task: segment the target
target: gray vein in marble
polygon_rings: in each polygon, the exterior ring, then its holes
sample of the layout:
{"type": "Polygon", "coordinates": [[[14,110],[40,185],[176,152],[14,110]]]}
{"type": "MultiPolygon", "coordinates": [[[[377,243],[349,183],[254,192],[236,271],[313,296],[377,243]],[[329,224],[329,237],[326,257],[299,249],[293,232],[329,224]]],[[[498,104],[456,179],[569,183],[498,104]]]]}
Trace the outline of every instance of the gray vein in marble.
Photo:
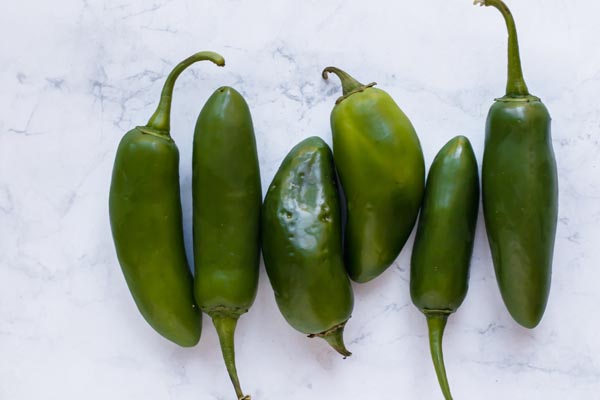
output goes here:
{"type": "Polygon", "coordinates": [[[477,329],[477,333],[481,335],[495,334],[497,331],[501,330],[505,330],[506,328],[504,325],[496,323],[489,323],[488,326],[483,329],[477,329]]]}
{"type": "Polygon", "coordinates": [[[136,11],[132,13],[121,16],[121,19],[125,20],[131,18],[140,16],[145,14],[152,13],[175,1],[176,0],[168,0],[161,2],[157,2],[155,1],[149,8],[145,8],[139,11],[136,11]]]}
{"type": "Polygon", "coordinates": [[[555,375],[555,374],[564,375],[574,378],[588,380],[596,382],[600,379],[600,371],[598,368],[590,367],[583,367],[580,365],[576,365],[568,369],[556,368],[540,366],[530,362],[515,361],[512,357],[497,361],[481,361],[473,360],[467,361],[477,364],[492,367],[503,370],[508,370],[515,374],[525,371],[532,371],[546,374],[555,375]]]}
{"type": "Polygon", "coordinates": [[[53,78],[48,77],[46,80],[49,84],[50,88],[62,91],[67,88],[65,79],[57,77],[53,77],[53,78]]]}
{"type": "Polygon", "coordinates": [[[144,25],[140,28],[147,30],[157,32],[172,34],[176,34],[180,31],[176,29],[169,26],[163,27],[155,27],[144,25]]]}
{"type": "Polygon", "coordinates": [[[8,186],[6,185],[0,185],[0,209],[4,215],[11,215],[14,210],[13,197],[8,186]]]}

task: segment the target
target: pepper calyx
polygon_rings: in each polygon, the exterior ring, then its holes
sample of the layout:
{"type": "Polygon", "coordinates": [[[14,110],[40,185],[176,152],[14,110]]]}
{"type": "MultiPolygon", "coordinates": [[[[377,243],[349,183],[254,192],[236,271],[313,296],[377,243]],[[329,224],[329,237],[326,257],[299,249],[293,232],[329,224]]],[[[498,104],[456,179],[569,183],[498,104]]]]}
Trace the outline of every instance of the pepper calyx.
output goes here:
{"type": "Polygon", "coordinates": [[[147,126],[138,126],[135,128],[144,134],[147,134],[166,140],[170,142],[174,142],[170,135],[168,131],[164,130],[160,130],[147,126]]]}
{"type": "Polygon", "coordinates": [[[532,102],[541,102],[541,99],[538,97],[533,95],[519,96],[509,95],[505,95],[505,96],[498,98],[495,99],[495,101],[500,102],[523,102],[527,103],[532,102]]]}
{"type": "Polygon", "coordinates": [[[213,307],[202,307],[200,310],[210,316],[211,318],[216,317],[226,317],[237,318],[249,311],[247,308],[242,308],[238,307],[238,308],[223,306],[217,306],[213,307]]]}
{"type": "Polygon", "coordinates": [[[336,105],[340,104],[341,102],[351,96],[351,95],[365,91],[365,90],[374,86],[378,83],[374,82],[373,82],[366,85],[364,85],[344,95],[339,97],[336,101],[336,105]]]}

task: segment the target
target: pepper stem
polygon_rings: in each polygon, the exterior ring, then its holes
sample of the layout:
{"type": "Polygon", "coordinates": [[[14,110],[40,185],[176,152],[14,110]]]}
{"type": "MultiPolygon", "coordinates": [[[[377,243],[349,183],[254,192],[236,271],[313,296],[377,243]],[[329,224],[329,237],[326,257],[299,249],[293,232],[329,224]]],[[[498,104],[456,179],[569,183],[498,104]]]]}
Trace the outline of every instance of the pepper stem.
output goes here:
{"type": "Polygon", "coordinates": [[[318,337],[322,338],[335,350],[344,357],[344,359],[352,355],[352,353],[346,349],[343,338],[343,334],[346,322],[336,326],[329,330],[318,334],[312,334],[308,336],[309,338],[318,337]]]}
{"type": "Polygon", "coordinates": [[[207,51],[197,53],[182,61],[171,71],[166,80],[162,90],[160,101],[156,110],[147,123],[146,127],[169,136],[170,128],[170,116],[172,97],[175,83],[179,75],[187,68],[191,65],[199,61],[208,60],[219,66],[224,66],[225,62],[224,57],[214,52],[207,51]]]}
{"type": "Polygon", "coordinates": [[[239,382],[235,362],[234,336],[237,323],[239,316],[229,316],[220,314],[211,316],[218,335],[223,356],[229,376],[234,387],[237,396],[239,400],[251,400],[250,396],[244,395],[239,382]]]}
{"type": "Polygon", "coordinates": [[[377,84],[373,82],[367,85],[365,85],[359,82],[347,73],[343,71],[338,68],[330,66],[325,68],[322,72],[323,79],[328,80],[328,73],[333,73],[338,76],[342,83],[343,95],[337,99],[336,104],[338,104],[349,96],[355,93],[364,91],[364,90],[377,84]]]}
{"type": "Polygon", "coordinates": [[[499,10],[505,19],[508,31],[508,78],[506,92],[507,97],[529,96],[529,92],[523,76],[519,49],[518,38],[514,18],[510,10],[502,0],[475,0],[475,4],[483,6],[491,6],[499,10]]]}
{"type": "Polygon", "coordinates": [[[433,314],[426,314],[429,334],[430,349],[434,366],[440,387],[446,400],[452,400],[452,398],[448,382],[443,358],[442,343],[442,339],[448,316],[448,314],[438,313],[433,314]]]}
{"type": "Polygon", "coordinates": [[[338,68],[331,66],[324,68],[322,75],[323,79],[328,80],[328,73],[332,73],[338,76],[342,83],[343,95],[345,96],[365,86],[359,82],[350,75],[344,71],[338,68]]]}

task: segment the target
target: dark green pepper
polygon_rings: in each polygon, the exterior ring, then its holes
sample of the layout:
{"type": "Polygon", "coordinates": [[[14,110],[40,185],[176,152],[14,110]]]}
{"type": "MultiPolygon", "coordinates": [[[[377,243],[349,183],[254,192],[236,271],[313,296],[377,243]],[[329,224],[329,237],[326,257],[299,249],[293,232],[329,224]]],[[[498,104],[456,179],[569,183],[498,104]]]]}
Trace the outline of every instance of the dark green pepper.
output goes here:
{"type": "Polygon", "coordinates": [[[258,281],[260,249],[260,217],[262,198],[259,164],[251,115],[247,104],[242,96],[232,88],[222,87],[211,96],[201,111],[196,124],[193,148],[193,225],[195,274],[195,296],[200,309],[211,317],[218,333],[224,359],[232,382],[239,399],[251,399],[242,392],[236,371],[234,351],[234,332],[239,317],[248,311],[256,297],[258,281]]]}
{"type": "Polygon", "coordinates": [[[423,155],[418,137],[410,121],[389,95],[382,90],[372,87],[376,84],[362,85],[345,72],[333,67],[328,67],[322,72],[325,80],[329,71],[341,78],[344,96],[338,99],[331,115],[331,122],[335,162],[347,203],[347,224],[345,230],[345,248],[346,264],[350,277],[356,282],[366,282],[378,276],[394,262],[409,236],[416,221],[424,189],[425,169],[423,155]]]}
{"type": "Polygon", "coordinates": [[[316,136],[303,141],[293,148],[282,163],[268,190],[263,207],[262,226],[263,255],[267,272],[280,310],[289,324],[297,330],[313,337],[322,337],[337,351],[345,357],[350,355],[343,342],[343,329],[353,310],[353,291],[343,263],[342,234],[340,204],[335,172],[331,150],[324,141],[316,136]]]}
{"type": "Polygon", "coordinates": [[[496,100],[488,113],[482,173],[483,204],[486,226],[498,283],[504,302],[513,318],[524,327],[533,328],[540,322],[546,307],[550,287],[553,252],[556,232],[558,201],[558,187],[557,170],[551,136],[551,118],[545,106],[538,97],[530,95],[522,73],[517,36],[514,20],[507,6],[501,0],[477,0],[480,4],[497,8],[505,18],[508,30],[508,79],[506,95],[496,100]]]}
{"type": "Polygon", "coordinates": [[[467,138],[460,136],[448,142],[437,155],[429,171],[425,193],[411,260],[410,288],[412,301],[426,316],[428,325],[431,354],[440,385],[446,399],[451,399],[444,365],[442,349],[442,337],[448,316],[456,311],[462,303],[468,290],[469,268],[472,254],[479,202],[479,182],[477,162],[472,148],[467,138]]]}
{"type": "Polygon", "coordinates": [[[110,191],[109,209],[112,232],[118,258],[131,293],[142,315],[155,330],[168,339],[182,346],[194,346],[201,336],[201,315],[195,304],[193,292],[193,278],[187,261],[184,247],[179,179],[179,153],[176,145],[170,135],[170,109],[174,84],[180,73],[190,65],[200,60],[209,60],[220,66],[224,66],[224,59],[214,52],[201,52],[185,60],[176,66],[166,80],[158,107],[146,126],[137,127],[127,133],[120,142],[115,160],[110,191]]]}

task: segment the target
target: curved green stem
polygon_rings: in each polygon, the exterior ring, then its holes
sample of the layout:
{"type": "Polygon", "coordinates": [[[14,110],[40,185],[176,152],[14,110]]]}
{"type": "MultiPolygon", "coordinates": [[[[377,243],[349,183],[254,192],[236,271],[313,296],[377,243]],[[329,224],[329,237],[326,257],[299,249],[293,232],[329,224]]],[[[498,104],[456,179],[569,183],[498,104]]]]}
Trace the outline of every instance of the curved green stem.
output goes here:
{"type": "Polygon", "coordinates": [[[351,356],[352,354],[345,346],[343,338],[343,334],[346,322],[336,326],[329,330],[322,333],[309,335],[310,338],[319,337],[327,341],[330,346],[345,358],[351,356]]]}
{"type": "Polygon", "coordinates": [[[170,116],[172,97],[175,83],[179,75],[187,68],[191,65],[199,61],[209,60],[219,66],[224,66],[225,62],[224,57],[214,52],[207,51],[197,53],[179,63],[170,73],[167,78],[163,87],[160,100],[156,110],[147,123],[146,127],[169,136],[170,128],[170,116]]]}
{"type": "Polygon", "coordinates": [[[475,3],[483,6],[491,6],[499,10],[505,19],[508,31],[508,78],[506,92],[506,96],[528,96],[529,92],[526,84],[524,80],[521,63],[517,33],[514,18],[506,4],[501,0],[475,0],[475,3]]]}
{"type": "Polygon", "coordinates": [[[344,71],[338,68],[332,66],[328,66],[322,71],[322,75],[323,79],[328,80],[328,73],[332,73],[338,76],[342,84],[343,94],[345,96],[365,86],[359,82],[350,75],[344,71]]]}
{"type": "Polygon", "coordinates": [[[328,80],[328,74],[331,73],[337,75],[340,80],[342,85],[343,95],[336,101],[336,105],[349,96],[355,93],[360,92],[366,89],[375,85],[377,83],[372,83],[365,85],[361,83],[355,79],[350,75],[344,71],[338,68],[332,66],[328,66],[322,71],[322,75],[323,79],[328,80]]]}
{"type": "Polygon", "coordinates": [[[441,389],[446,400],[452,400],[444,363],[442,347],[442,343],[443,333],[447,322],[448,314],[438,313],[426,314],[429,333],[430,350],[436,373],[441,389]]]}
{"type": "Polygon", "coordinates": [[[250,396],[244,395],[238,378],[235,362],[234,338],[235,330],[239,316],[228,316],[221,314],[214,315],[211,315],[213,322],[218,334],[221,348],[226,367],[237,396],[239,400],[251,400],[250,396]]]}

